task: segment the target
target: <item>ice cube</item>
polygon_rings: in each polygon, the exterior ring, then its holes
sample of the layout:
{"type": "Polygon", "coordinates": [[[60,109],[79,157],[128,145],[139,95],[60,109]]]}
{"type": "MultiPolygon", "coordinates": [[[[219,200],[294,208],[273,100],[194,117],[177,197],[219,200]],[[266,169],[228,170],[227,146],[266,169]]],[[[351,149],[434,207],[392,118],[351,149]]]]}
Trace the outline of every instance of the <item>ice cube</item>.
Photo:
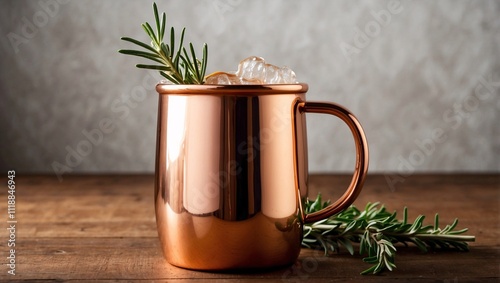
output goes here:
{"type": "Polygon", "coordinates": [[[280,70],[278,67],[271,65],[266,65],[265,71],[264,74],[264,78],[263,83],[271,84],[275,84],[280,83],[280,70]]]}
{"type": "Polygon", "coordinates": [[[265,74],[266,66],[265,60],[263,58],[255,56],[251,56],[241,61],[238,66],[238,70],[236,73],[236,75],[245,80],[257,80],[263,83],[265,74]]]}
{"type": "Polygon", "coordinates": [[[241,84],[240,79],[239,77],[232,73],[220,72],[216,72],[206,77],[205,83],[208,84],[233,85],[231,84],[241,84]]]}
{"type": "Polygon", "coordinates": [[[288,84],[292,84],[297,83],[296,78],[295,72],[291,69],[288,67],[282,67],[279,72],[280,74],[280,79],[279,83],[288,84]]]}
{"type": "Polygon", "coordinates": [[[280,68],[271,64],[267,64],[263,58],[255,56],[251,56],[241,61],[238,66],[238,70],[234,73],[216,72],[206,77],[206,84],[282,84],[293,84],[297,83],[294,71],[287,67],[280,68]]]}

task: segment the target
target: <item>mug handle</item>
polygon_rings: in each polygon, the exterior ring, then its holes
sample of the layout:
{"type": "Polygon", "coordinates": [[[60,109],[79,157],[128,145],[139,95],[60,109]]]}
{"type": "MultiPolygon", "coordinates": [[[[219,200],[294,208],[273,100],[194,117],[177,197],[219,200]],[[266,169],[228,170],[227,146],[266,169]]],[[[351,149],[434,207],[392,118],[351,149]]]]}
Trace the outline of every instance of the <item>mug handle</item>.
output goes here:
{"type": "Polygon", "coordinates": [[[309,214],[304,215],[304,223],[311,223],[331,216],[345,209],[354,202],[361,190],[367,174],[368,166],[368,147],[367,140],[361,125],[355,116],[350,111],[339,105],[332,103],[298,101],[297,109],[301,115],[303,112],[329,114],[336,116],[345,122],[349,127],[353,135],[356,146],[356,157],[355,170],[350,185],[346,191],[338,200],[319,211],[309,214]]]}

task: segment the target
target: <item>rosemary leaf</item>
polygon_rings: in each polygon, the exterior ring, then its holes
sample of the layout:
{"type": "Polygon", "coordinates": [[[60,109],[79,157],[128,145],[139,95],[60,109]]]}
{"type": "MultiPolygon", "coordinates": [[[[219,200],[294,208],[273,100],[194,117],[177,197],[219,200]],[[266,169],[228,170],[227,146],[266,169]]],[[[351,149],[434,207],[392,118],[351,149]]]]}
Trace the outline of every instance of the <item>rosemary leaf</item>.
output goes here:
{"type": "Polygon", "coordinates": [[[136,67],[139,68],[147,69],[158,70],[167,71],[167,72],[171,70],[172,69],[166,66],[155,65],[151,65],[137,64],[136,67]]]}

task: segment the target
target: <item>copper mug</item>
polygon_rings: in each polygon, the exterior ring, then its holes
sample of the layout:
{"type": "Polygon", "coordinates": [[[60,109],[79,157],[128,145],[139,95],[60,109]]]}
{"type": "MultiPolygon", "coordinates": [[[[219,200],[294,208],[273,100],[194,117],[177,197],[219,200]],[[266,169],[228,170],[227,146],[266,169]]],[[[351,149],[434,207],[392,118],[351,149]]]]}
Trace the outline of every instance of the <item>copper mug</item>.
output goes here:
{"type": "Polygon", "coordinates": [[[303,224],[328,217],[348,207],[360,193],[368,168],[368,147],[362,127],[354,115],[343,107],[332,103],[309,102],[304,99],[309,85],[302,84],[251,85],[180,85],[158,84],[156,88],[159,98],[155,178],[155,202],[157,229],[164,255],[168,262],[179,267],[200,270],[217,270],[278,267],[293,264],[299,255],[303,233],[303,224]],[[350,185],[342,196],[322,211],[306,215],[301,208],[307,196],[308,169],[305,112],[333,114],[343,120],[352,132],[356,146],[355,171],[350,185]]]}

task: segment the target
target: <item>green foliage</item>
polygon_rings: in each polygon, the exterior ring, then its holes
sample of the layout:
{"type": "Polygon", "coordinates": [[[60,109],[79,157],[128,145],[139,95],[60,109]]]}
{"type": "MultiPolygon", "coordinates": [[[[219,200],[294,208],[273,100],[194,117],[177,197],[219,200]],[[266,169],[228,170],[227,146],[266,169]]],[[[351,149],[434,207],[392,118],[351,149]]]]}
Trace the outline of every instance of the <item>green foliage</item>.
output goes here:
{"type": "Polygon", "coordinates": [[[166,14],[162,13],[161,21],[158,11],[156,3],[152,3],[156,26],[156,33],[148,22],[142,24],[142,28],[151,39],[150,45],[128,37],[121,37],[122,40],[132,43],[145,49],[147,51],[131,50],[118,50],[123,54],[136,56],[148,59],[159,64],[154,65],[138,64],[135,67],[146,69],[158,70],[163,77],[175,84],[203,84],[207,66],[208,46],[204,43],[202,52],[203,54],[201,61],[197,59],[194,48],[192,43],[189,43],[189,51],[183,46],[184,41],[185,27],[181,33],[179,43],[177,49],[175,39],[175,31],[172,26],[170,30],[170,44],[164,43],[164,38],[166,26],[166,14]]]}
{"type": "MultiPolygon", "coordinates": [[[[454,248],[464,252],[468,250],[467,242],[476,240],[474,236],[462,235],[468,229],[454,230],[458,222],[458,218],[450,225],[446,225],[443,229],[439,228],[439,215],[435,215],[434,225],[423,225],[425,216],[419,215],[413,223],[408,223],[408,214],[406,206],[403,211],[403,219],[400,221],[396,219],[396,212],[391,213],[378,203],[368,203],[362,211],[352,205],[347,209],[331,217],[309,224],[304,224],[304,237],[301,245],[309,248],[322,247],[327,255],[334,251],[338,251],[342,245],[354,256],[354,248],[353,243],[359,244],[359,254],[367,256],[362,260],[373,265],[360,274],[377,274],[386,269],[392,271],[395,267],[396,243],[402,243],[406,246],[410,243],[415,244],[422,252],[427,252],[429,248],[454,248]]],[[[320,193],[314,201],[307,200],[305,208],[306,213],[316,212],[328,205],[330,201],[322,202],[320,193]]]]}

